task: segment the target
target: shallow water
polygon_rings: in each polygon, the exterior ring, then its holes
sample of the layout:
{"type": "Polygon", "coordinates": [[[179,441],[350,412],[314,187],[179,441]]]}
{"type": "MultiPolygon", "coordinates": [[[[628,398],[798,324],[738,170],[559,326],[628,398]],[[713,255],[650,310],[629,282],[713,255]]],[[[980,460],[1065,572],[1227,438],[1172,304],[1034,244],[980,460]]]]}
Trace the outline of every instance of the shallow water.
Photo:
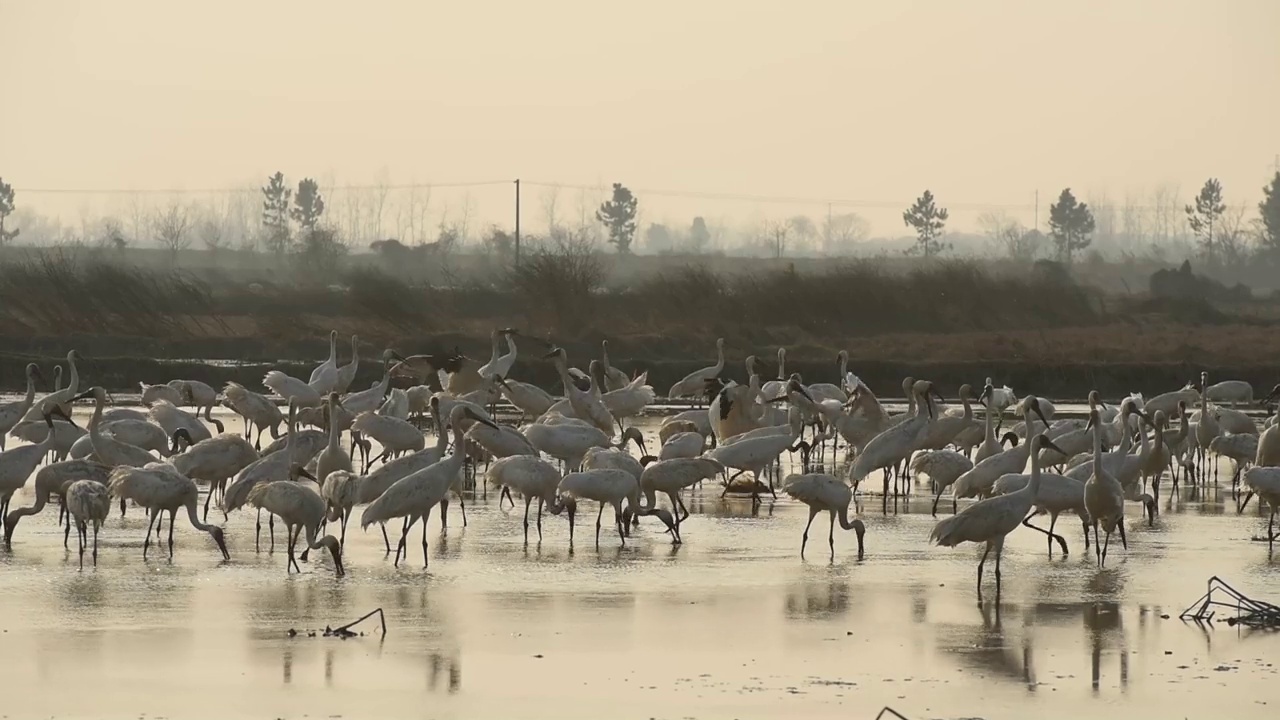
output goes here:
{"type": "MultiPolygon", "coordinates": [[[[466,528],[454,504],[445,533],[436,514],[428,531],[430,567],[424,570],[415,532],[408,563],[394,569],[377,530],[348,532],[347,577],[337,580],[323,552],[304,564],[302,575],[285,575],[283,551],[254,553],[253,515],[237,511],[227,523],[232,561],[220,563],[210,540],[179,520],[173,563],[162,553],[140,558],[146,521],[136,508],[103,528],[98,569],[78,570],[75,554],[63,551],[55,509],[21,522],[10,552],[0,552],[0,635],[7,664],[0,686],[7,717],[554,717],[558,718],[813,717],[871,718],[886,704],[908,717],[1274,717],[1280,633],[1239,631],[1219,624],[1206,631],[1176,620],[1216,573],[1255,598],[1280,600],[1280,562],[1250,536],[1265,532],[1266,520],[1255,508],[1238,517],[1228,491],[1169,501],[1153,527],[1129,520],[1129,550],[1113,546],[1106,571],[1084,553],[1078,520],[1064,518],[1057,528],[1070,542],[1071,556],[1047,558],[1043,536],[1020,528],[1007,542],[999,602],[988,566],[986,605],[977,605],[974,584],[979,548],[931,548],[927,492],[884,514],[877,496],[863,498],[867,550],[859,560],[853,535],[837,529],[835,562],[829,562],[823,517],[814,522],[807,557],[798,557],[807,508],[783,497],[753,510],[748,499],[723,500],[711,485],[693,495],[679,548],[648,519],[622,549],[607,525],[596,550],[590,508],[581,508],[575,551],[569,552],[565,517],[547,517],[544,542],[522,543],[520,510],[499,510],[495,493],[468,502],[466,528]],[[306,630],[345,623],[379,606],[385,610],[389,633],[343,640],[308,636],[306,630]]],[[[29,487],[14,497],[13,508],[31,503],[29,487]]],[[[645,433],[655,442],[656,419],[644,420],[645,433]]],[[[357,628],[376,632],[372,619],[357,628]]]]}

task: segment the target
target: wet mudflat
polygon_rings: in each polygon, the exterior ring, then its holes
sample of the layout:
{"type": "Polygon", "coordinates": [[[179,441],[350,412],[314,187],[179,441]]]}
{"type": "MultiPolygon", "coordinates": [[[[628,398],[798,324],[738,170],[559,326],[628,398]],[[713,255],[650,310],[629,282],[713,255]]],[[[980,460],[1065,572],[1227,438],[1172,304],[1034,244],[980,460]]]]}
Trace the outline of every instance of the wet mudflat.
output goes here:
{"type": "MultiPolygon", "coordinates": [[[[311,717],[570,718],[871,717],[887,703],[909,718],[1275,717],[1280,634],[1216,626],[1207,632],[1176,620],[1216,573],[1255,598],[1280,601],[1280,561],[1250,537],[1265,531],[1266,520],[1254,504],[1240,517],[1228,490],[1170,499],[1166,487],[1154,528],[1139,522],[1139,505],[1130,504],[1129,552],[1113,545],[1105,572],[1085,553],[1078,520],[1064,516],[1056,527],[1070,542],[1071,555],[1048,558],[1043,536],[1020,528],[1007,542],[999,602],[989,573],[984,606],[977,605],[974,586],[979,547],[944,549],[928,545],[930,499],[924,491],[885,515],[878,496],[863,497],[867,551],[859,560],[853,535],[836,529],[836,561],[828,561],[825,515],[816,520],[805,561],[798,550],[808,508],[783,497],[754,509],[748,499],[720,500],[718,486],[695,491],[679,548],[651,518],[622,547],[606,526],[596,550],[593,509],[584,503],[571,553],[565,517],[547,517],[542,544],[522,542],[522,510],[499,509],[496,491],[468,503],[466,528],[454,502],[443,533],[436,514],[428,532],[430,567],[424,570],[417,531],[410,536],[409,562],[394,569],[377,530],[348,530],[347,577],[336,579],[325,553],[315,554],[299,575],[286,576],[283,546],[254,553],[254,515],[240,510],[226,522],[232,561],[221,563],[208,537],[179,520],[173,563],[161,552],[142,562],[146,517],[137,508],[113,516],[102,532],[99,567],[78,571],[75,553],[64,551],[55,508],[21,522],[10,552],[0,552],[0,692],[7,717],[311,717]],[[346,640],[309,636],[307,631],[345,623],[379,606],[386,611],[389,633],[380,640],[373,620],[360,627],[367,635],[346,640]]],[[[30,486],[14,497],[13,508],[30,503],[30,486]]]]}

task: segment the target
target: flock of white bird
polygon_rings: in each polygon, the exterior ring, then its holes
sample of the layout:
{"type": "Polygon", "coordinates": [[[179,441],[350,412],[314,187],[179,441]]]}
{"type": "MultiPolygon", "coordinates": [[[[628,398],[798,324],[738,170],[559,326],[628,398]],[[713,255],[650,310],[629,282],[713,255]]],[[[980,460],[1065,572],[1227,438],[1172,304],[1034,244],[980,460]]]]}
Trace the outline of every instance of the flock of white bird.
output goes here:
{"type": "MultiPolygon", "coordinates": [[[[276,517],[285,527],[289,571],[312,550],[328,549],[336,573],[341,576],[347,524],[356,506],[363,505],[359,526],[379,525],[389,554],[388,521],[402,521],[394,561],[407,557],[409,530],[421,521],[423,560],[427,562],[427,522],[438,505],[445,528],[450,497],[457,497],[466,524],[465,498],[482,463],[486,485],[523,498],[525,543],[534,499],[539,541],[544,511],[568,515],[571,547],[578,502],[597,502],[596,546],[607,507],[622,545],[641,516],[657,516],[676,544],[688,513],[681,491],[709,480],[723,482],[725,493],[774,494],[774,467],[785,452],[801,452],[804,473],[786,476],[780,489],[811,509],[801,543],[802,558],[814,517],[827,511],[831,559],[836,525],[855,532],[861,557],[866,524],[849,513],[860,483],[881,470],[884,502],[923,479],[932,484],[934,515],[943,493],[951,489],[953,515],[937,523],[930,539],[941,545],[986,544],[977,572],[980,598],[985,561],[994,549],[997,593],[1004,539],[1020,525],[1038,531],[1067,552],[1066,539],[1054,532],[1059,514],[1075,513],[1102,567],[1114,531],[1125,545],[1125,504],[1139,502],[1148,523],[1155,523],[1161,480],[1207,484],[1216,455],[1231,459],[1245,492],[1241,512],[1255,494],[1272,508],[1266,541],[1274,544],[1276,507],[1280,506],[1280,434],[1273,415],[1260,424],[1237,407],[1254,405],[1253,389],[1244,382],[1198,383],[1146,400],[1137,393],[1110,405],[1091,392],[1087,418],[1057,420],[1052,402],[986,382],[976,399],[969,384],[961,387],[953,408],[928,380],[904,379],[908,410],[892,416],[839,355],[837,382],[808,384],[786,370],[786,350],[778,350],[778,377],[762,383],[756,357],[747,358],[748,383],[725,381],[724,339],[717,340],[717,361],[672,385],[668,398],[708,398],[709,404],[664,418],[657,455],[649,455],[640,429],[626,426],[656,400],[646,372],[633,377],[610,364],[607,342],[585,372],[570,366],[564,349],[553,347],[543,356],[554,363],[564,389],[563,398],[512,377],[518,332],[506,329],[493,332],[491,358],[483,363],[460,354],[403,356],[389,349],[383,353],[381,378],[368,389],[350,390],[360,364],[358,337],[351,337],[351,360],[339,365],[336,332],[330,333],[330,356],[304,380],[273,369],[262,381],[270,396],[231,381],[220,392],[198,380],[141,386],[142,409],[109,407],[112,399],[102,387],[82,387],[76,351],[67,354],[67,385],[58,366],[54,392],[36,398],[41,369],[28,365],[26,395],[0,407],[0,510],[7,548],[21,518],[39,513],[54,495],[67,517],[64,544],[76,525],[81,568],[87,551],[96,565],[98,535],[116,498],[123,515],[130,502],[149,513],[144,559],[167,511],[169,558],[179,509],[229,557],[222,527],[206,522],[212,499],[225,514],[247,506],[267,515],[272,544],[276,517]],[[852,459],[846,476],[808,471],[813,452],[824,453],[828,441],[847,446],[852,459]],[[221,403],[244,418],[244,434],[227,434],[211,411],[221,403]],[[393,377],[438,378],[442,390],[393,387],[393,377]],[[34,504],[10,510],[10,498],[35,475],[34,504]],[[71,421],[71,404],[92,399],[94,411],[84,429],[71,421]],[[519,415],[513,423],[496,420],[497,403],[506,401],[519,415]],[[433,418],[436,440],[430,446],[417,422],[433,418]],[[1039,513],[1050,516],[1047,530],[1030,523],[1039,513]],[[28,443],[4,451],[5,435],[28,443]],[[1009,410],[1018,423],[1002,432],[1009,410]],[[670,509],[657,506],[658,493],[667,496],[670,509]],[[958,499],[978,499],[957,512],[958,499]],[[208,488],[201,511],[199,484],[208,488]],[[263,432],[274,441],[263,449],[263,432]]],[[[1280,399],[1280,384],[1261,403],[1280,399]]]]}

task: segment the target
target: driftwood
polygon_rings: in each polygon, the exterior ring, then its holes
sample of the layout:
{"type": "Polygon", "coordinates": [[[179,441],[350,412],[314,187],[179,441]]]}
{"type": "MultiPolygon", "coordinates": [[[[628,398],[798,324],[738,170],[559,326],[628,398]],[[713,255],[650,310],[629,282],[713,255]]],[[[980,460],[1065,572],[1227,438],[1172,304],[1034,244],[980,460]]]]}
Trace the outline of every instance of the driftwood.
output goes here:
{"type": "Polygon", "coordinates": [[[1212,622],[1216,614],[1216,608],[1235,609],[1235,616],[1226,618],[1221,621],[1233,626],[1239,624],[1254,628],[1264,628],[1275,629],[1280,628],[1280,606],[1250,598],[1237,590],[1218,577],[1214,576],[1209,579],[1207,593],[1180,614],[1180,619],[1207,625],[1212,622]]]}
{"type": "MultiPolygon", "coordinates": [[[[386,630],[385,616],[381,607],[376,609],[345,625],[335,628],[326,625],[322,633],[314,630],[305,631],[308,638],[319,635],[323,637],[335,637],[343,639],[364,635],[353,631],[350,628],[377,614],[381,625],[381,636],[385,638],[386,630]]],[[[291,638],[296,637],[300,632],[292,628],[286,634],[291,638]]]]}

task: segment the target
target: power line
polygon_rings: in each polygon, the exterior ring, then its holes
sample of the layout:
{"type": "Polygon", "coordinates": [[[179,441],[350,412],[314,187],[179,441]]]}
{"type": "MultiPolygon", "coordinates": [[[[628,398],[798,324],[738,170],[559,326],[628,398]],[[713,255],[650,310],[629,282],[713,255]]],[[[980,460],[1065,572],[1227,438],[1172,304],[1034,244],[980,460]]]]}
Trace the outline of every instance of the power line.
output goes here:
{"type": "MultiPolygon", "coordinates": [[[[228,194],[257,194],[262,191],[256,187],[238,187],[234,188],[167,188],[126,189],[114,188],[16,188],[15,191],[27,194],[69,194],[92,195],[193,195],[228,194]]],[[[371,184],[334,186],[322,189],[330,192],[341,191],[372,190],[394,190],[467,187],[509,185],[511,180],[498,180],[496,181],[483,181],[440,183],[419,183],[376,185],[371,184]]]]}

